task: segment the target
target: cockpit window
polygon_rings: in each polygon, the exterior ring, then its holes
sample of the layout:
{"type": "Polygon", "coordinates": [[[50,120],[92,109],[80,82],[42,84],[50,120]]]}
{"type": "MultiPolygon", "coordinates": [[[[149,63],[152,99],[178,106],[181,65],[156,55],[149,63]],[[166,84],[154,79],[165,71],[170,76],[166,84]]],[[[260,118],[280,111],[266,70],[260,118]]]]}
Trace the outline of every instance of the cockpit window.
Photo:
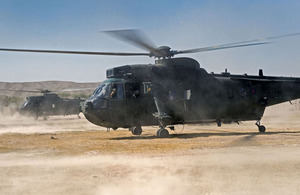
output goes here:
{"type": "Polygon", "coordinates": [[[109,83],[104,83],[102,84],[94,91],[94,95],[98,97],[108,99],[109,97],[110,88],[111,84],[109,83]]]}
{"type": "Polygon", "coordinates": [[[21,106],[20,108],[28,108],[39,107],[40,105],[40,101],[36,101],[27,99],[21,106]]]}
{"type": "Polygon", "coordinates": [[[27,106],[28,104],[29,106],[29,101],[28,100],[24,102],[21,106],[21,108],[23,108],[27,106]]]}
{"type": "Polygon", "coordinates": [[[110,96],[111,99],[123,99],[124,95],[124,90],[123,83],[114,83],[113,85],[112,83],[112,88],[110,96]]]}

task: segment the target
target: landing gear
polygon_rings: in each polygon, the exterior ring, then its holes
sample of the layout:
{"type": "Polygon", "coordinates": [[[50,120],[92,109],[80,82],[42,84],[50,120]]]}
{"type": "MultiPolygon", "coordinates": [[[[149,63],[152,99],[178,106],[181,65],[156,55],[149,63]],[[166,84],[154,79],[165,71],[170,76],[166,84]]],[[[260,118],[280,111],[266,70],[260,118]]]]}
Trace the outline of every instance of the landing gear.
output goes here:
{"type": "Polygon", "coordinates": [[[136,126],[134,127],[133,127],[129,129],[132,133],[134,135],[141,135],[142,134],[142,130],[141,126],[136,126]]]}
{"type": "Polygon", "coordinates": [[[261,125],[260,124],[260,120],[259,120],[255,123],[258,128],[258,129],[260,133],[264,133],[266,130],[265,126],[261,125]]]}
{"type": "MultiPolygon", "coordinates": [[[[157,130],[157,137],[160,138],[165,138],[169,137],[169,133],[168,130],[165,129],[167,125],[171,124],[173,119],[172,118],[172,117],[165,113],[164,108],[162,101],[159,100],[158,95],[157,97],[154,93],[154,101],[158,112],[153,115],[158,119],[158,121],[160,124],[160,129],[157,130]]],[[[174,130],[174,126],[171,126],[170,129],[173,130],[174,130]]]]}
{"type": "Polygon", "coordinates": [[[162,128],[158,130],[157,131],[157,137],[160,138],[168,138],[169,137],[169,133],[168,130],[164,129],[166,128],[162,128]]]}
{"type": "Polygon", "coordinates": [[[259,132],[264,133],[266,129],[265,126],[262,125],[258,127],[259,131],[259,132]]]}

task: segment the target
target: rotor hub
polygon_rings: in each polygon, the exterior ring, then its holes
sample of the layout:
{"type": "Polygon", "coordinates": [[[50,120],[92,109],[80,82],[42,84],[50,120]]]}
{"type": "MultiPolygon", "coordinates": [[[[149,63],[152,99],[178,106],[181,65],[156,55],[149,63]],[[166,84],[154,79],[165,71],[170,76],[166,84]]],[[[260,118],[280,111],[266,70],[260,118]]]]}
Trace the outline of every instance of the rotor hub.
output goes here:
{"type": "Polygon", "coordinates": [[[153,51],[150,52],[149,56],[152,57],[160,59],[163,58],[163,59],[168,58],[170,58],[174,56],[175,52],[173,50],[172,51],[170,47],[166,46],[161,46],[159,47],[153,51]]]}

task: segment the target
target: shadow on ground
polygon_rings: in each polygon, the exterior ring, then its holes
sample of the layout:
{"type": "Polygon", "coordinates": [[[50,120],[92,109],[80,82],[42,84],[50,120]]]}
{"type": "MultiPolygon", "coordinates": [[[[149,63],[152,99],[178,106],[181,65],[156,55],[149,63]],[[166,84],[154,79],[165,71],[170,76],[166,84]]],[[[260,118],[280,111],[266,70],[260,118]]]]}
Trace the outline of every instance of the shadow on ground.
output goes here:
{"type": "MultiPolygon", "coordinates": [[[[300,134],[300,131],[285,131],[267,132],[263,133],[255,132],[234,132],[224,131],[222,132],[216,132],[208,133],[210,132],[204,133],[190,133],[174,134],[170,134],[169,138],[166,139],[175,139],[173,138],[180,139],[189,139],[201,137],[222,136],[220,137],[227,136],[248,136],[244,138],[248,140],[258,135],[268,135],[287,134],[300,134]]],[[[152,135],[148,134],[146,134],[139,136],[121,137],[115,138],[111,138],[111,140],[141,140],[154,139],[158,139],[157,136],[152,135]]]]}

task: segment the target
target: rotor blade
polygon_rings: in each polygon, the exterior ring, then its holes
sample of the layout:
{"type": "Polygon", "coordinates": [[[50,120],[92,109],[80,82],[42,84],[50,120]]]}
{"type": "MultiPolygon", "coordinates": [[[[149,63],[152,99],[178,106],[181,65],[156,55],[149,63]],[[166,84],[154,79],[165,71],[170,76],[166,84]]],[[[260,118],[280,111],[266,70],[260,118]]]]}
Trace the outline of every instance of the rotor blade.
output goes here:
{"type": "Polygon", "coordinates": [[[283,38],[285,37],[298,36],[300,35],[300,33],[290,33],[292,34],[288,34],[276,36],[269,37],[256,39],[245,41],[238,42],[226,44],[220,45],[223,46],[234,45],[238,44],[242,44],[254,42],[260,42],[269,40],[283,38]]]}
{"type": "Polygon", "coordinates": [[[58,92],[67,92],[78,91],[89,90],[93,90],[96,88],[79,88],[77,89],[65,89],[57,91],[58,92]]]}
{"type": "Polygon", "coordinates": [[[41,91],[25,90],[16,90],[4,89],[0,89],[0,91],[9,91],[20,92],[24,92],[37,93],[41,93],[41,91]]]}
{"type": "Polygon", "coordinates": [[[156,47],[157,48],[155,45],[145,33],[143,33],[143,31],[135,29],[129,29],[127,30],[120,30],[106,31],[102,31],[105,33],[113,37],[123,41],[128,42],[142,49],[146,50],[150,52],[156,51],[156,47]]]}
{"type": "Polygon", "coordinates": [[[22,52],[26,52],[43,53],[53,53],[70,54],[76,54],[93,55],[105,55],[122,56],[148,56],[151,54],[147,53],[131,53],[113,52],[96,52],[78,51],[70,51],[52,50],[42,50],[24,49],[18,49],[4,48],[0,48],[0,51],[5,51],[22,52]]]}
{"type": "Polygon", "coordinates": [[[194,49],[178,51],[174,51],[174,55],[178,54],[189,53],[193,53],[209,51],[225,49],[240,47],[244,47],[251,46],[260,45],[269,44],[272,42],[262,42],[260,43],[245,44],[235,45],[224,45],[216,46],[206,47],[194,49]]]}
{"type": "Polygon", "coordinates": [[[252,46],[257,45],[268,44],[271,42],[261,42],[264,41],[281,38],[295,36],[299,36],[300,34],[300,33],[291,33],[293,34],[288,34],[276,36],[269,37],[256,39],[245,41],[231,43],[214,46],[207,47],[201,48],[192,49],[188,50],[177,51],[175,54],[186,53],[191,53],[208,51],[221,49],[225,49],[237,47],[252,46]],[[247,43],[253,43],[251,44],[245,44],[247,43]],[[254,43],[257,42],[259,43],[254,43]]]}

